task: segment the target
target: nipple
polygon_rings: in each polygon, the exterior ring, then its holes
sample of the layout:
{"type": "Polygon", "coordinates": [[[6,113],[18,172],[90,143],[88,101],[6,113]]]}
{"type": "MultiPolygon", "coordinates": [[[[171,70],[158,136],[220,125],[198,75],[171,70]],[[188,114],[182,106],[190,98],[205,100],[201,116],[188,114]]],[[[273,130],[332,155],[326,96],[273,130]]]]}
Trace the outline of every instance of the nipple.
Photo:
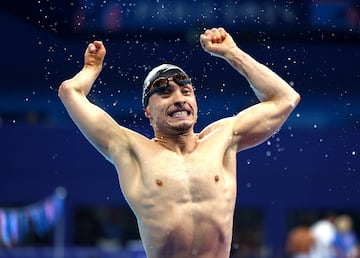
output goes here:
{"type": "Polygon", "coordinates": [[[161,187],[163,184],[163,183],[160,179],[156,179],[156,184],[161,187]]]}
{"type": "Polygon", "coordinates": [[[219,176],[217,175],[216,174],[214,178],[215,182],[218,182],[219,180],[219,176]]]}

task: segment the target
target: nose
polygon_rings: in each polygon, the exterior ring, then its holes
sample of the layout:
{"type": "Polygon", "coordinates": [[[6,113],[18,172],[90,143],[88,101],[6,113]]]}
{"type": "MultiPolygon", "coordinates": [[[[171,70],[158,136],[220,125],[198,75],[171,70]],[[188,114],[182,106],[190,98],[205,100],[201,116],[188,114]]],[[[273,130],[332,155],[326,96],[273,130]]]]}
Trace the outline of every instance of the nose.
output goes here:
{"type": "Polygon", "coordinates": [[[184,105],[185,102],[186,104],[186,99],[182,92],[181,87],[177,86],[175,91],[173,92],[173,96],[175,104],[176,105],[180,106],[184,105]]]}

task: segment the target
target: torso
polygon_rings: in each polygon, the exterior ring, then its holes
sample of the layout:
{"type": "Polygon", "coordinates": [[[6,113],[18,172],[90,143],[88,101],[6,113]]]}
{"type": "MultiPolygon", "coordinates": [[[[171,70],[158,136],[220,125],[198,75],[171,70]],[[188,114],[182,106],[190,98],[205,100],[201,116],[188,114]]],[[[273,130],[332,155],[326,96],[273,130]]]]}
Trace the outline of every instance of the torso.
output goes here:
{"type": "Polygon", "coordinates": [[[152,141],[142,146],[141,156],[136,167],[139,171],[139,178],[134,178],[132,187],[122,187],[124,194],[137,217],[140,233],[148,258],[183,258],[187,257],[208,258],[228,258],[231,246],[233,217],[236,195],[236,150],[229,151],[226,147],[226,139],[216,133],[199,141],[195,150],[188,155],[179,155],[152,141]]]}

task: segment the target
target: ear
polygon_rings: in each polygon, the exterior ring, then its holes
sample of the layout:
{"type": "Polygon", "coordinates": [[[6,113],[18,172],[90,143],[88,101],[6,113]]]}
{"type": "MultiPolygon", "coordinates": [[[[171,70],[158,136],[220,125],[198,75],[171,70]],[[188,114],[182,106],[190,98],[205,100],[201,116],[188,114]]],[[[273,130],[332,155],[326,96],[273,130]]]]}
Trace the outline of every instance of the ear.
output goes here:
{"type": "Polygon", "coordinates": [[[145,117],[150,118],[150,112],[148,107],[147,106],[144,110],[145,117]]]}

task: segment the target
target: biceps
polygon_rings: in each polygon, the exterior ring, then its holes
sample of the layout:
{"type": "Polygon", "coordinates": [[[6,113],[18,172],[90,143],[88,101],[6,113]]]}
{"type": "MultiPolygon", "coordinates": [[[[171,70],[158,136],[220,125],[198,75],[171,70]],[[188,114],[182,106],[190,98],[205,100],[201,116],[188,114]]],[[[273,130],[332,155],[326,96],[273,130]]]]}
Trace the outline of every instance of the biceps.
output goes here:
{"type": "Polygon", "coordinates": [[[243,111],[237,115],[234,119],[234,127],[233,131],[235,136],[238,151],[249,148],[253,147],[263,142],[275,133],[280,128],[287,118],[290,113],[291,112],[283,107],[279,106],[272,102],[262,102],[243,111]]]}

